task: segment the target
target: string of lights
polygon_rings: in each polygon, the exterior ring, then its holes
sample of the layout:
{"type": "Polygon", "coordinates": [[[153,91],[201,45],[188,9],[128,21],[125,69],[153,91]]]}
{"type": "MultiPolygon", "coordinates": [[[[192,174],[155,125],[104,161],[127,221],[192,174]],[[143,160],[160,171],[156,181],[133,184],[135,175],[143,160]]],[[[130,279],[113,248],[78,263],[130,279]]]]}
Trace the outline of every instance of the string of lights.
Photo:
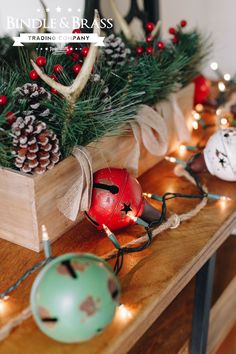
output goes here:
{"type": "MultiPolygon", "coordinates": [[[[168,192],[161,196],[149,193],[142,193],[146,196],[152,199],[154,199],[162,203],[162,210],[160,218],[150,223],[148,223],[142,219],[133,215],[131,211],[126,214],[138,225],[144,227],[146,231],[148,236],[148,240],[144,243],[138,247],[121,247],[121,246],[114,233],[105,225],[102,226],[107,236],[111,241],[116,249],[117,249],[116,260],[114,267],[114,271],[117,275],[122,268],[125,254],[140,252],[149,247],[151,243],[153,238],[152,233],[152,229],[162,224],[167,218],[167,201],[176,198],[204,199],[206,195],[203,191],[202,185],[199,182],[197,176],[192,174],[200,193],[196,195],[192,194],[170,193],[168,192]]],[[[3,300],[13,291],[17,289],[30,275],[38,270],[50,262],[53,258],[51,254],[51,247],[50,242],[47,231],[45,226],[43,224],[42,229],[42,236],[44,249],[45,259],[37,263],[20,277],[16,282],[7,289],[4,292],[0,293],[0,299],[3,300]]],[[[172,157],[170,158],[165,158],[169,161],[173,163],[179,163],[185,168],[187,167],[187,163],[181,160],[172,157]]],[[[212,194],[208,194],[208,199],[223,200],[228,200],[228,198],[223,196],[219,196],[212,194]]]]}

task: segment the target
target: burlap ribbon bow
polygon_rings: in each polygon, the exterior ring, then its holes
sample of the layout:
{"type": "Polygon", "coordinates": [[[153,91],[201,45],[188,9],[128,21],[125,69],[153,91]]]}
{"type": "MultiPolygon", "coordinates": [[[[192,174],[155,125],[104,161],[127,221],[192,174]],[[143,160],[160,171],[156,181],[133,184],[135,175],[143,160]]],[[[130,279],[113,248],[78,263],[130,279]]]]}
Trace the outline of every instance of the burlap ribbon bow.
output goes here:
{"type": "Polygon", "coordinates": [[[59,210],[70,220],[75,221],[80,211],[84,211],[89,209],[91,201],[92,190],[93,182],[93,177],[92,164],[91,157],[88,151],[84,147],[78,146],[73,150],[73,155],[77,160],[81,168],[81,173],[76,181],[62,198],[60,198],[57,205],[59,210]]]}
{"type": "Polygon", "coordinates": [[[125,160],[124,165],[136,175],[137,175],[138,171],[138,167],[141,149],[141,141],[145,147],[150,154],[157,156],[162,156],[166,154],[168,147],[168,134],[166,125],[164,120],[161,115],[149,106],[145,105],[140,105],[139,109],[134,121],[130,123],[135,139],[133,148],[125,160]]]}

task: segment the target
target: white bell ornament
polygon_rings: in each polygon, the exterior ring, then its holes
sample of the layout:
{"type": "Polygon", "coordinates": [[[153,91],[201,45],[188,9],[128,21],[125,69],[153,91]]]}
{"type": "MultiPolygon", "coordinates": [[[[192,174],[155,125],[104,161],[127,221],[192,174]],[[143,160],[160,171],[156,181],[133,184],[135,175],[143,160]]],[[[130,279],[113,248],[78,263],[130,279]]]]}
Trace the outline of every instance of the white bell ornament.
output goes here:
{"type": "Polygon", "coordinates": [[[211,136],[203,152],[206,165],[209,172],[219,178],[226,181],[236,181],[236,128],[220,129],[215,133],[211,136]]]}

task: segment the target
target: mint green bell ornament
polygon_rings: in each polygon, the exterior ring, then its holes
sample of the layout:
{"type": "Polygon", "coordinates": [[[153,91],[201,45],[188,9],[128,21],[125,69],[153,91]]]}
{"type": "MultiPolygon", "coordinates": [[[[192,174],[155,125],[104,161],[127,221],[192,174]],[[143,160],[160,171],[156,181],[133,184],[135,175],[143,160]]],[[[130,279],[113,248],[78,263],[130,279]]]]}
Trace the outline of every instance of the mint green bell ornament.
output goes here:
{"type": "Polygon", "coordinates": [[[113,319],[116,309],[119,304],[120,290],[119,282],[112,269],[103,259],[91,254],[66,254],[53,260],[43,268],[35,280],[31,292],[30,299],[33,316],[37,324],[43,333],[52,338],[58,341],[66,343],[75,343],[85,341],[91,338],[103,330],[113,319]]]}

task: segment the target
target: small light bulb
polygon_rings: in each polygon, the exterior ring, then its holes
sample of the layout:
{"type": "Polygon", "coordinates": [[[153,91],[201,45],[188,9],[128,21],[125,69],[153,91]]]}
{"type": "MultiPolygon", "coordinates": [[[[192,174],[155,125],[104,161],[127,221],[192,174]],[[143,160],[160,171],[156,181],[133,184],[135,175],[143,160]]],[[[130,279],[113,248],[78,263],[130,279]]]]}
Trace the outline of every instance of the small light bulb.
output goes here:
{"type": "Polygon", "coordinates": [[[228,123],[228,122],[227,118],[223,117],[222,119],[221,117],[220,124],[223,125],[227,125],[228,123]]]}
{"type": "Polygon", "coordinates": [[[166,160],[172,163],[176,163],[176,159],[177,158],[173,157],[166,156],[165,159],[166,160]]]}
{"type": "Polygon", "coordinates": [[[180,145],[179,148],[180,152],[182,152],[182,153],[187,151],[187,147],[184,145],[180,145]]]}
{"type": "Polygon", "coordinates": [[[172,157],[166,156],[165,159],[166,160],[172,163],[175,163],[181,165],[185,167],[187,166],[187,163],[186,162],[182,160],[171,156],[172,157]]]}
{"type": "Polygon", "coordinates": [[[225,92],[226,88],[225,84],[223,83],[225,82],[220,81],[218,84],[218,88],[220,92],[225,92]]]}
{"type": "Polygon", "coordinates": [[[119,249],[121,248],[121,246],[119,242],[113,232],[104,224],[102,225],[105,232],[107,236],[116,248],[119,249]]]}
{"type": "Polygon", "coordinates": [[[233,200],[229,197],[225,196],[221,196],[220,199],[222,201],[231,201],[233,200]]]}
{"type": "Polygon", "coordinates": [[[192,124],[192,126],[194,130],[198,130],[199,125],[197,121],[193,121],[192,124]]]}
{"type": "Polygon", "coordinates": [[[6,296],[2,299],[0,299],[0,312],[2,312],[2,313],[6,311],[7,309],[7,305],[8,307],[7,303],[6,303],[9,298],[9,296],[6,296]]]}
{"type": "Polygon", "coordinates": [[[195,120],[200,120],[201,118],[200,114],[198,112],[194,111],[192,112],[194,113],[192,113],[195,120]]]}
{"type": "Polygon", "coordinates": [[[152,198],[152,194],[150,193],[143,193],[143,196],[145,196],[149,198],[152,198]]]}
{"type": "Polygon", "coordinates": [[[222,109],[220,108],[219,107],[216,111],[216,115],[219,116],[222,114],[222,109]]]}
{"type": "Polygon", "coordinates": [[[137,221],[137,217],[135,217],[131,211],[126,214],[130,217],[128,218],[132,219],[135,223],[137,221]]]}
{"type": "Polygon", "coordinates": [[[42,240],[44,241],[48,241],[49,239],[49,238],[46,226],[44,225],[43,224],[41,230],[42,228],[42,240]]]}
{"type": "Polygon", "coordinates": [[[214,200],[219,200],[224,202],[226,201],[230,201],[233,200],[229,197],[216,194],[210,193],[208,193],[208,198],[214,200]]]}
{"type": "Polygon", "coordinates": [[[230,81],[231,77],[230,74],[226,73],[224,76],[224,80],[226,81],[230,81]]]}
{"type": "Polygon", "coordinates": [[[195,110],[198,112],[203,112],[204,108],[205,107],[201,104],[198,104],[195,106],[195,110]]]}
{"type": "Polygon", "coordinates": [[[142,219],[138,217],[134,216],[134,215],[131,211],[127,213],[127,216],[132,220],[138,225],[145,226],[143,227],[147,227],[150,225],[147,222],[142,219]]]}
{"type": "Polygon", "coordinates": [[[111,236],[112,234],[111,230],[104,224],[102,225],[104,230],[107,235],[107,236],[111,236]]]}
{"type": "Polygon", "coordinates": [[[118,309],[119,315],[119,317],[123,320],[129,319],[132,318],[132,314],[131,313],[127,308],[125,305],[121,304],[118,309]]]}
{"type": "Polygon", "coordinates": [[[8,300],[9,298],[9,296],[7,295],[5,296],[3,297],[5,298],[0,299],[0,301],[3,301],[4,302],[8,300]]]}
{"type": "Polygon", "coordinates": [[[216,71],[218,68],[218,63],[216,62],[212,62],[210,65],[211,69],[214,71],[216,71]]]}

